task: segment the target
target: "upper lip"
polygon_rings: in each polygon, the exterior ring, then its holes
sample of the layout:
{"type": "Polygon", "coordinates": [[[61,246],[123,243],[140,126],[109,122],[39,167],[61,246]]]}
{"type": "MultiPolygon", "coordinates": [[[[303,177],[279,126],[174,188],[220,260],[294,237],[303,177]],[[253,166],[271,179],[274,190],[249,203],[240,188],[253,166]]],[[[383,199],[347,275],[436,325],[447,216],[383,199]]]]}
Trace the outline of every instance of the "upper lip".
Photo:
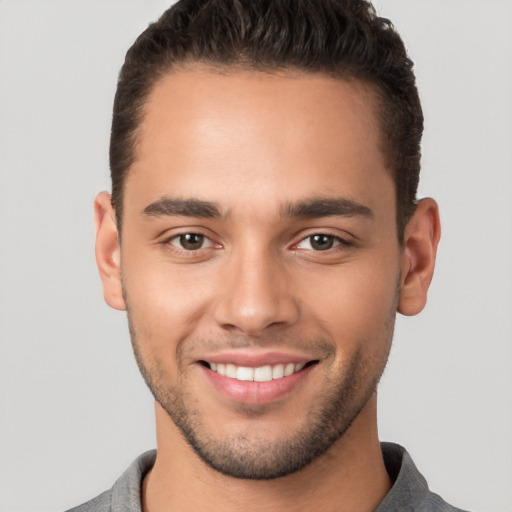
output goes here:
{"type": "Polygon", "coordinates": [[[274,351],[257,352],[251,351],[228,351],[211,354],[206,354],[198,360],[208,362],[230,364],[237,366],[252,367],[256,368],[261,366],[294,363],[304,363],[317,360],[315,357],[310,357],[298,354],[274,351]]]}

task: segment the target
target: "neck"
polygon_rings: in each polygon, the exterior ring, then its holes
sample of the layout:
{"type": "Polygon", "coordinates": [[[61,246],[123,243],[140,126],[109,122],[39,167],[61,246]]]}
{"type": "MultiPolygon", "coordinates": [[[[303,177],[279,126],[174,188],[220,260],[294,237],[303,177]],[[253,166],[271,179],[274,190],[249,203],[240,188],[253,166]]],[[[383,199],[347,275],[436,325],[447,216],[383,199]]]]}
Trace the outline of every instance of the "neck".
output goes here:
{"type": "Polygon", "coordinates": [[[166,512],[184,510],[191,512],[204,512],[222,510],[227,512],[238,511],[256,512],[272,510],[286,510],[296,512],[315,510],[329,511],[360,512],[374,510],[390,489],[391,483],[385,468],[377,435],[376,406],[375,394],[354,421],[348,431],[320,457],[301,470],[288,476],[271,480],[247,480],[228,477],[210,468],[198,457],[160,406],[156,405],[157,431],[157,458],[154,466],[143,482],[143,512],[166,512]]]}

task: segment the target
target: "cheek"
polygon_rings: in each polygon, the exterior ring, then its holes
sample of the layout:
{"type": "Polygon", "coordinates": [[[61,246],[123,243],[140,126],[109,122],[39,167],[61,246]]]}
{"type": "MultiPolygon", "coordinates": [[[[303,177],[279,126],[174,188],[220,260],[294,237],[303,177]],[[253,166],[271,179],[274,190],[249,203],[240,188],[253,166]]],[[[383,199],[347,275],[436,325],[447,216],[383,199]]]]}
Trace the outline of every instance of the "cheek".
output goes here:
{"type": "Polygon", "coordinates": [[[123,284],[131,321],[139,339],[158,350],[158,346],[167,350],[170,344],[175,345],[194,331],[211,302],[211,291],[213,286],[208,275],[198,275],[193,266],[174,266],[162,261],[146,261],[140,256],[136,258],[125,258],[123,262],[123,284]]]}
{"type": "Polygon", "coordinates": [[[323,274],[321,279],[316,278],[316,286],[310,289],[306,296],[307,307],[318,323],[332,336],[339,341],[340,350],[350,352],[355,351],[360,344],[368,345],[386,342],[385,338],[391,337],[397,306],[399,273],[397,260],[387,262],[381,260],[379,264],[375,258],[334,268],[323,274]]]}

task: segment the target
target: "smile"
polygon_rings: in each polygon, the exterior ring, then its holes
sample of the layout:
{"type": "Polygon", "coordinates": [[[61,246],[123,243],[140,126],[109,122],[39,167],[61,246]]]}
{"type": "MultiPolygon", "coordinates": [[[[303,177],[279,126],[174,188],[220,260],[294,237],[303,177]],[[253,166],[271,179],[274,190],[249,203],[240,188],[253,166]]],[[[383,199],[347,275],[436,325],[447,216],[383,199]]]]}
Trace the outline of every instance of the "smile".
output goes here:
{"type": "Polygon", "coordinates": [[[308,363],[292,363],[260,366],[255,368],[251,367],[239,366],[232,364],[217,363],[205,361],[204,364],[211,370],[222,376],[241,381],[267,382],[287,377],[302,370],[308,363]]]}
{"type": "Polygon", "coordinates": [[[318,364],[319,360],[311,360],[298,356],[287,357],[283,354],[270,354],[250,355],[238,353],[223,357],[219,355],[198,360],[198,365],[207,381],[222,395],[230,401],[251,405],[263,405],[282,399],[291,392],[299,388],[318,364]]]}

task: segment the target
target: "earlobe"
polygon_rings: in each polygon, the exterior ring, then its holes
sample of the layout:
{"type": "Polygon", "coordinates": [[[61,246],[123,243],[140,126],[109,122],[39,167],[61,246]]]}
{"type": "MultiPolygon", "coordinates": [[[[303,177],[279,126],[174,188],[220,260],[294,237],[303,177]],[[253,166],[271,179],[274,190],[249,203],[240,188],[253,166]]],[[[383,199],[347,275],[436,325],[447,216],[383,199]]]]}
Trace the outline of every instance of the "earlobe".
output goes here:
{"type": "Polygon", "coordinates": [[[105,192],[101,192],[97,196],[94,203],[94,219],[96,231],[96,245],[95,250],[96,260],[103,286],[104,296],[105,300],[110,307],[119,310],[125,310],[126,306],[123,296],[122,289],[120,253],[121,250],[119,237],[114,210],[111,204],[111,195],[105,192]]]}
{"type": "Polygon", "coordinates": [[[415,212],[408,224],[405,233],[401,261],[400,297],[398,307],[399,312],[408,316],[415,315],[422,311],[426,304],[428,291],[433,275],[437,250],[441,232],[440,225],[438,205],[432,198],[426,198],[419,202],[415,212]]]}

